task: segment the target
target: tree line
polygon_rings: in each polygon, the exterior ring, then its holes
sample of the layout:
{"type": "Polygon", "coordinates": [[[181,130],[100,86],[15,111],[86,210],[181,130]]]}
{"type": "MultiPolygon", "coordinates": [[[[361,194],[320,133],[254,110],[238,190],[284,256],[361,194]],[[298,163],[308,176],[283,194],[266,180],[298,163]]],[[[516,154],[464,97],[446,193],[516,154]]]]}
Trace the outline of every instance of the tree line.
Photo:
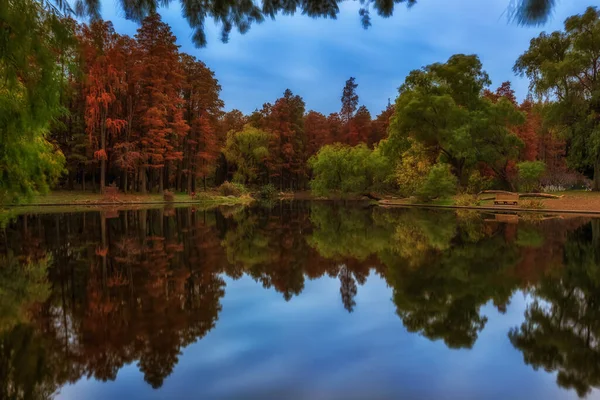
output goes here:
{"type": "Polygon", "coordinates": [[[312,189],[316,194],[359,193],[376,190],[389,190],[428,199],[458,192],[475,192],[487,188],[534,190],[542,185],[561,189],[583,184],[600,190],[600,159],[597,76],[600,69],[600,13],[593,7],[566,20],[564,31],[539,35],[515,64],[514,71],[530,79],[530,95],[519,104],[508,81],[494,89],[477,55],[454,54],[446,62],[435,63],[408,73],[395,101],[374,118],[359,102],[358,83],[351,76],[342,91],[340,111],[327,116],[307,109],[302,97],[286,89],[281,97],[246,116],[238,110],[224,112],[217,78],[205,64],[180,50],[168,25],[155,12],[146,17],[134,37],[117,34],[110,22],[98,20],[82,25],[33,0],[7,3],[1,10],[11,40],[2,53],[3,97],[1,126],[5,140],[0,143],[0,197],[11,199],[37,191],[46,192],[51,185],[103,191],[107,185],[115,185],[123,192],[161,192],[168,189],[190,193],[231,180],[250,186],[272,185],[280,190],[312,189]],[[30,26],[35,35],[25,32],[23,26],[30,26]]]}

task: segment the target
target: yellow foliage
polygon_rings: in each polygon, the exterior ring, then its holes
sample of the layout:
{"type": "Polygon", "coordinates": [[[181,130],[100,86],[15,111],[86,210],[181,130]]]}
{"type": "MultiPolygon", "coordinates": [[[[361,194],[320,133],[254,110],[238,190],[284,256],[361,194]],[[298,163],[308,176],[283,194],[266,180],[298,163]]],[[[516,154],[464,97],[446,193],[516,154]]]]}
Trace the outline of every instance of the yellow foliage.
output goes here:
{"type": "Polygon", "coordinates": [[[403,153],[402,158],[396,169],[396,179],[401,193],[406,196],[410,196],[414,194],[428,174],[432,166],[432,163],[426,148],[421,144],[415,141],[411,141],[411,145],[409,149],[403,153]]]}

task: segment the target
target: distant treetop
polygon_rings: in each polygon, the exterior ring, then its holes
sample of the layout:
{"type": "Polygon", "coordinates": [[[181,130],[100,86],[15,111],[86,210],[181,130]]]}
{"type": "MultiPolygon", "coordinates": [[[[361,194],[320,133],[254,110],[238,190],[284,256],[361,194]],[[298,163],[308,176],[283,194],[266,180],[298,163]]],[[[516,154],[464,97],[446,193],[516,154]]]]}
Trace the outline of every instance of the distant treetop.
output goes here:
{"type": "MultiPolygon", "coordinates": [[[[267,17],[274,19],[277,14],[292,15],[298,12],[313,18],[322,17],[336,19],[339,12],[338,4],[343,0],[261,0],[260,3],[252,0],[180,0],[183,15],[194,30],[193,40],[197,47],[204,47],[207,42],[204,30],[206,18],[212,18],[221,28],[221,41],[227,42],[231,31],[234,27],[242,34],[246,33],[253,23],[260,23],[267,17]]],[[[555,0],[509,0],[508,13],[510,19],[522,25],[538,25],[546,22],[555,4],[555,0]]],[[[365,29],[371,25],[370,11],[374,10],[380,17],[390,17],[393,13],[396,4],[403,3],[409,7],[417,3],[417,0],[359,0],[361,5],[359,12],[361,23],[365,29]]],[[[119,2],[127,18],[138,22],[151,13],[156,12],[159,6],[166,7],[175,0],[120,0],[119,2]]],[[[101,0],[75,0],[73,9],[67,0],[52,0],[62,11],[96,19],[100,18],[101,0]]]]}

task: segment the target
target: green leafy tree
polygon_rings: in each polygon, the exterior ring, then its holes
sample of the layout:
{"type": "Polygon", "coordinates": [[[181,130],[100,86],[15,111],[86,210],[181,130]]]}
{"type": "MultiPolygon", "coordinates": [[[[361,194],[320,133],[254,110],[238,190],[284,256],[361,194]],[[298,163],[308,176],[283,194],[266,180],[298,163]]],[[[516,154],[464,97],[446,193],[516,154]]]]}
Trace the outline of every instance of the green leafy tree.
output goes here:
{"type": "Polygon", "coordinates": [[[568,140],[568,160],[571,166],[593,177],[593,190],[600,190],[600,119],[596,117],[600,110],[600,11],[594,7],[589,7],[583,14],[570,17],[565,20],[564,31],[556,31],[550,34],[544,33],[531,40],[529,49],[519,57],[514,67],[515,72],[530,79],[530,88],[539,96],[548,95],[555,100],[548,105],[545,115],[548,123],[559,128],[568,140]]]}
{"type": "Polygon", "coordinates": [[[46,192],[62,172],[65,159],[61,152],[46,139],[51,122],[57,119],[63,112],[60,96],[63,89],[62,71],[56,57],[65,54],[70,46],[75,45],[71,25],[51,10],[44,8],[40,2],[33,0],[8,0],[0,4],[0,19],[3,27],[0,32],[0,82],[0,201],[11,201],[21,196],[29,196],[37,192],[46,192]]]}
{"type": "Polygon", "coordinates": [[[384,185],[387,178],[391,173],[389,161],[384,157],[378,149],[371,150],[364,144],[353,147],[336,143],[336,144],[323,146],[318,153],[309,160],[309,164],[313,172],[313,179],[310,184],[313,191],[318,195],[326,195],[332,192],[344,194],[355,194],[377,189],[384,185]]]}
{"type": "Polygon", "coordinates": [[[227,139],[224,152],[228,162],[235,164],[236,168],[234,175],[234,180],[243,184],[257,183],[261,166],[264,166],[264,162],[269,154],[269,144],[270,138],[269,134],[248,124],[239,132],[233,131],[228,132],[227,139]]]}
{"type": "Polygon", "coordinates": [[[520,188],[521,189],[526,192],[531,191],[539,187],[540,183],[540,180],[546,169],[546,167],[544,163],[540,161],[526,161],[517,164],[520,188]]]}
{"type": "Polygon", "coordinates": [[[451,172],[449,166],[445,164],[437,164],[432,167],[420,186],[416,189],[416,194],[419,199],[423,201],[429,201],[438,198],[445,198],[449,197],[457,192],[457,179],[451,172]]]}
{"type": "Polygon", "coordinates": [[[390,157],[399,156],[390,153],[390,148],[405,150],[407,141],[410,138],[428,148],[435,150],[439,155],[439,161],[449,164],[462,185],[466,186],[469,174],[477,162],[483,161],[495,169],[496,164],[504,165],[509,157],[518,155],[520,141],[507,127],[522,122],[522,116],[513,104],[504,99],[494,103],[484,98],[483,91],[490,83],[489,78],[477,56],[458,54],[453,56],[445,63],[436,63],[410,73],[399,90],[395,111],[389,130],[390,136],[386,154],[390,157]]]}

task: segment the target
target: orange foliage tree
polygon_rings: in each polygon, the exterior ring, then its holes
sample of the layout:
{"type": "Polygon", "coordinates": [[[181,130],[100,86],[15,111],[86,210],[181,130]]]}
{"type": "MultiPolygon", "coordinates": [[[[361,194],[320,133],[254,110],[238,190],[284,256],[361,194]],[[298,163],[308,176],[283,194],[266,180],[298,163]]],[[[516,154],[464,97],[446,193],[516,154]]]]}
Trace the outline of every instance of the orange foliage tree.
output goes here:
{"type": "Polygon", "coordinates": [[[139,148],[141,153],[140,186],[142,193],[146,193],[146,169],[150,168],[152,172],[149,181],[151,190],[157,180],[159,185],[159,193],[169,184],[169,168],[172,162],[182,160],[183,154],[178,149],[189,129],[188,125],[183,116],[184,99],[180,96],[185,84],[185,76],[180,64],[178,47],[175,43],[176,39],[169,26],[161,21],[160,17],[157,13],[153,13],[144,20],[136,35],[139,46],[140,67],[138,71],[138,81],[139,89],[137,109],[140,119],[139,129],[140,135],[139,148]]]}
{"type": "Polygon", "coordinates": [[[108,158],[107,135],[116,136],[123,130],[126,121],[117,117],[119,110],[119,104],[116,100],[118,92],[124,89],[123,72],[116,64],[120,58],[121,49],[119,45],[118,36],[110,22],[97,21],[88,26],[83,26],[81,33],[81,43],[84,60],[84,69],[86,76],[84,88],[85,102],[85,115],[86,129],[94,154],[94,159],[100,161],[100,189],[103,193],[106,182],[106,166],[108,158]]]}

